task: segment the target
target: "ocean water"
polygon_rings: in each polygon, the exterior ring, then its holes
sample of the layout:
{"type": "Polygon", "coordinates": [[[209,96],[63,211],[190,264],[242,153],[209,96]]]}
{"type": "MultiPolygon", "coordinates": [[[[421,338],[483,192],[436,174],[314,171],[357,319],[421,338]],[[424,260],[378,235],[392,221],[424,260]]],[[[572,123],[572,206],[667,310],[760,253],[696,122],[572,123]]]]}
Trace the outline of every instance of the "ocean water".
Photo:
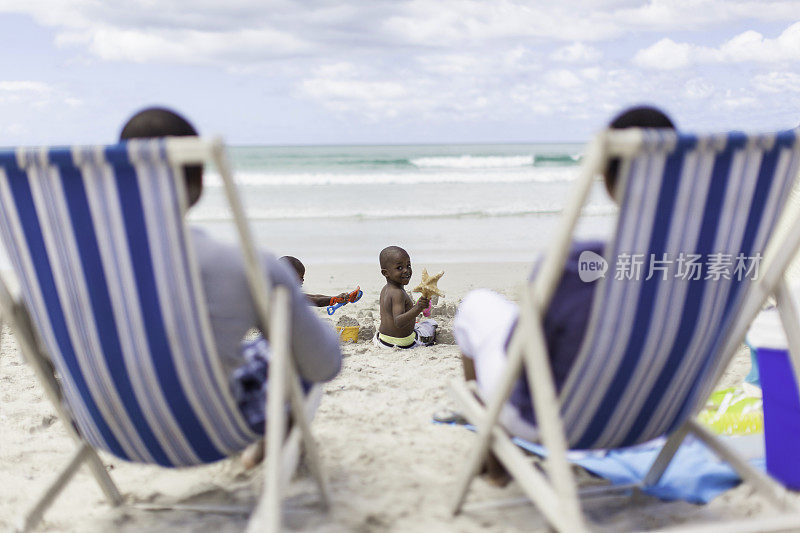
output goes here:
{"type": "MultiPolygon", "coordinates": [[[[256,241],[279,255],[293,255],[308,263],[374,263],[381,248],[390,245],[406,247],[415,263],[530,261],[551,239],[562,209],[578,175],[585,145],[579,144],[523,144],[471,145],[399,145],[387,146],[229,147],[229,155],[256,241]]],[[[226,207],[218,174],[208,169],[202,201],[190,212],[190,219],[222,238],[234,238],[230,213],[226,207]]],[[[615,210],[600,181],[596,182],[578,230],[588,238],[608,233],[615,210]]]]}
{"type": "MultiPolygon", "coordinates": [[[[228,147],[228,153],[256,242],[279,255],[294,255],[306,263],[377,263],[378,252],[387,245],[399,245],[408,250],[415,265],[430,263],[530,261],[551,240],[562,209],[578,175],[584,144],[472,144],[464,145],[308,146],[281,147],[269,146],[228,147]]],[[[212,167],[206,169],[203,197],[189,213],[190,220],[222,239],[232,240],[236,237],[217,171],[212,167]]],[[[601,236],[609,231],[615,210],[599,179],[595,184],[578,231],[587,236],[601,236]]],[[[0,250],[0,269],[11,267],[4,251],[0,250]]]]}

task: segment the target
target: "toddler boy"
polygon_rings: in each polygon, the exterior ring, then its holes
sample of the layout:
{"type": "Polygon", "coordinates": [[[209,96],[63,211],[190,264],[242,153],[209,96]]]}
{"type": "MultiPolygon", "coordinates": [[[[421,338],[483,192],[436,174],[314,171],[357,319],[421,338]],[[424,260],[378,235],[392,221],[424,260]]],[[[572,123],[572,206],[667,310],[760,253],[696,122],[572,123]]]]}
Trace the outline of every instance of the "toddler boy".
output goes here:
{"type": "Polygon", "coordinates": [[[427,319],[415,324],[416,317],[426,309],[430,303],[429,299],[421,297],[415,304],[403,287],[409,283],[412,273],[411,261],[408,252],[397,246],[389,246],[381,251],[379,257],[381,272],[387,282],[380,294],[380,325],[374,341],[376,346],[396,347],[406,349],[418,346],[428,346],[434,343],[437,324],[433,319],[427,319]]]}

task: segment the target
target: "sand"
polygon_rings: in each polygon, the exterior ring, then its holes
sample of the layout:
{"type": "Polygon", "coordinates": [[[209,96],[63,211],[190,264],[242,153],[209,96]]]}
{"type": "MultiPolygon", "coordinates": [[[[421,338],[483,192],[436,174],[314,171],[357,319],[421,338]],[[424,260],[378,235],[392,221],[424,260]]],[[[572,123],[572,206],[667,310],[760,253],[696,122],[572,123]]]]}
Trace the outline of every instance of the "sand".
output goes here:
{"type": "MultiPolygon", "coordinates": [[[[286,522],[291,531],[436,531],[495,532],[548,530],[538,512],[530,505],[485,508],[480,502],[497,499],[518,500],[522,492],[515,483],[501,490],[480,479],[473,484],[468,510],[453,519],[447,511],[458,472],[474,436],[464,428],[432,424],[432,415],[438,410],[454,408],[447,384],[461,376],[460,356],[450,330],[458,301],[472,288],[489,287],[514,297],[529,268],[523,263],[487,264],[442,264],[416,265],[415,284],[424,265],[430,272],[447,271],[438,286],[447,294],[433,309],[433,317],[440,323],[439,344],[428,349],[394,350],[375,348],[369,340],[376,328],[378,294],[383,282],[376,265],[308,265],[305,289],[313,293],[337,294],[360,285],[365,294],[360,301],[340,308],[331,318],[320,308],[319,316],[333,324],[358,322],[362,329],[358,342],[343,344],[344,360],[342,374],[326,385],[324,398],[313,425],[331,481],[333,506],[327,514],[313,504],[311,480],[301,473],[291,486],[286,522]]],[[[0,530],[8,530],[70,456],[72,445],[29,368],[21,362],[12,334],[4,327],[0,341],[0,530]]],[[[253,504],[261,488],[261,471],[245,471],[236,457],[205,467],[177,470],[130,464],[104,454],[102,458],[129,502],[162,501],[253,504]]],[[[113,509],[104,503],[102,494],[84,468],[46,515],[41,531],[243,531],[248,517],[242,515],[205,515],[183,511],[148,512],[129,508],[113,509]]],[[[739,516],[770,515],[770,508],[744,484],[702,507],[684,503],[666,503],[644,496],[590,501],[584,506],[600,531],[673,526],[697,518],[717,520],[739,516]]],[[[749,369],[749,358],[742,350],[723,379],[724,385],[739,382],[749,369]]]]}

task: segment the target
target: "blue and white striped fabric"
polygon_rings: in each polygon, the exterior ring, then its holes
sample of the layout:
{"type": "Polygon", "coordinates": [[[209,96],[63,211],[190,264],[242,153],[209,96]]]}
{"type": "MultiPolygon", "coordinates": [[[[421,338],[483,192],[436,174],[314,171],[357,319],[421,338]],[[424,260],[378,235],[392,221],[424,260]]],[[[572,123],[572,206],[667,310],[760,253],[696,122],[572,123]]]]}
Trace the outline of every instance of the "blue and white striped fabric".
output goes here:
{"type": "Polygon", "coordinates": [[[610,268],[596,289],[590,321],[581,350],[560,395],[562,417],[571,449],[617,448],[643,442],[674,430],[703,405],[713,386],[714,377],[728,358],[721,351],[742,305],[753,275],[732,275],[738,257],[751,258],[747,266],[757,265],[798,172],[800,160],[797,131],[750,137],[740,133],[701,137],[670,132],[646,131],[642,149],[621,167],[620,184],[624,192],[615,234],[604,252],[610,268]],[[681,257],[686,258],[698,253],[704,266],[698,280],[677,271],[681,257]],[[626,267],[637,253],[646,259],[637,280],[626,267]],[[669,271],[654,270],[650,280],[648,264],[654,256],[669,271]],[[732,264],[727,276],[719,274],[721,265],[729,260],[732,264]]]}
{"type": "Polygon", "coordinates": [[[65,398],[82,434],[92,445],[127,460],[171,466],[187,466],[215,461],[237,452],[256,439],[238,411],[216,353],[198,275],[183,221],[183,182],[169,167],[163,141],[150,140],[105,147],[33,149],[0,152],[0,231],[36,329],[61,378],[65,398]]]}

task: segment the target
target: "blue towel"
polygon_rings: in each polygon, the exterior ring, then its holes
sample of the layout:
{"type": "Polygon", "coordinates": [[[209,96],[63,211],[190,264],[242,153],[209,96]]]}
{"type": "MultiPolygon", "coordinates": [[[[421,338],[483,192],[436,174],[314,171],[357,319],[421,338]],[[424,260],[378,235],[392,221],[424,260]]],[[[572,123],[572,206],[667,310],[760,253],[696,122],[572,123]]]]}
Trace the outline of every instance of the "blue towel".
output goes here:
{"type": "MultiPolygon", "coordinates": [[[[683,443],[657,485],[642,488],[643,492],[667,501],[674,500],[684,500],[691,503],[704,504],[741,482],[741,478],[729,464],[722,461],[701,442],[689,436],[683,443]]],[[[628,484],[641,482],[663,446],[664,438],[629,448],[607,451],[569,451],[567,460],[584,468],[593,474],[608,480],[615,485],[628,484]]],[[[720,436],[724,443],[746,458],[751,465],[763,471],[765,467],[763,435],[720,436]]],[[[546,456],[545,447],[514,437],[513,442],[520,447],[538,456],[546,456]]],[[[464,426],[474,431],[474,426],[466,424],[464,426]]]]}
{"type": "MultiPolygon", "coordinates": [[[[700,441],[687,437],[657,485],[642,488],[643,492],[664,500],[683,500],[697,504],[705,504],[723,492],[738,485],[742,479],[728,463],[722,461],[700,441]]],[[[609,481],[615,485],[641,482],[663,446],[664,438],[638,446],[618,450],[582,452],[571,452],[567,455],[570,461],[581,466],[590,472],[609,481]]],[[[765,470],[763,435],[754,436],[720,437],[728,445],[744,455],[754,467],[765,470]]],[[[539,455],[544,453],[544,447],[519,439],[514,439],[517,445],[539,455]]]]}

